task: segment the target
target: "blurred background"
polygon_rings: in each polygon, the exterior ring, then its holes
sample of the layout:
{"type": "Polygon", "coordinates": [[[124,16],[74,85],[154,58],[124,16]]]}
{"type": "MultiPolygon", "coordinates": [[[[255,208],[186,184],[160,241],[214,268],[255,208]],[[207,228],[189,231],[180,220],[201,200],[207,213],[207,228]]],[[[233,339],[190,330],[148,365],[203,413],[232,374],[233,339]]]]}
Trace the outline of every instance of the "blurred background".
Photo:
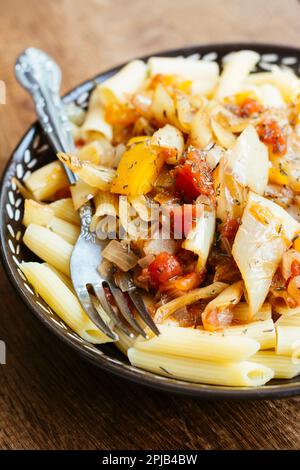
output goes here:
{"type": "MultiPolygon", "coordinates": [[[[299,449],[300,443],[299,397],[283,401],[203,403],[191,398],[165,394],[143,388],[105,373],[88,364],[46,329],[32,314],[20,299],[2,271],[0,275],[0,293],[1,305],[0,338],[7,344],[7,365],[1,366],[0,383],[0,449],[140,449],[299,449]]],[[[199,44],[230,42],[262,42],[300,47],[300,0],[23,0],[0,0],[0,79],[6,84],[6,105],[0,105],[0,173],[21,136],[36,117],[31,100],[14,78],[13,68],[16,57],[25,47],[34,46],[45,50],[59,63],[63,72],[63,92],[108,68],[136,57],[166,49],[199,44]]]]}

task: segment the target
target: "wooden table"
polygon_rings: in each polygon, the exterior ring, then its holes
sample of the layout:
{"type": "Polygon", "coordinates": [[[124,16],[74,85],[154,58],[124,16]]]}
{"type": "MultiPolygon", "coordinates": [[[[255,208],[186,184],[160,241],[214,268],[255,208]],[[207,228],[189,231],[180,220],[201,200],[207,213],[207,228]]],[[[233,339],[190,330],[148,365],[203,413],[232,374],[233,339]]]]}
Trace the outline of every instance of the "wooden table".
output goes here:
{"type": "MultiPolygon", "coordinates": [[[[1,315],[0,320],[0,336],[7,344],[7,365],[0,367],[0,449],[269,449],[296,449],[300,447],[300,399],[296,398],[279,401],[251,402],[203,402],[192,399],[155,392],[124,381],[100,371],[85,362],[41,325],[21,301],[1,270],[0,281],[1,315]]],[[[199,43],[230,41],[261,41],[300,46],[299,24],[300,2],[295,0],[208,0],[152,0],[1,0],[0,35],[0,79],[4,80],[7,88],[7,105],[0,105],[0,165],[2,170],[14,146],[35,116],[29,97],[20,88],[13,76],[13,66],[16,55],[25,47],[31,45],[45,49],[59,62],[64,71],[64,91],[100,71],[131,58],[164,49],[199,43]]]]}

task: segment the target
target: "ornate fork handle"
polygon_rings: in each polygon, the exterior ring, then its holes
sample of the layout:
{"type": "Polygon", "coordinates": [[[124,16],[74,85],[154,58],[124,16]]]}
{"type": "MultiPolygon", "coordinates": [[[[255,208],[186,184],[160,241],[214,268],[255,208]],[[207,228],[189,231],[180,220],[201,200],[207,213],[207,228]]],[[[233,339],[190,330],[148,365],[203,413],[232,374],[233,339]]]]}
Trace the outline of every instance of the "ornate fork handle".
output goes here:
{"type": "MultiPolygon", "coordinates": [[[[33,99],[40,124],[51,142],[55,151],[72,152],[75,150],[70,124],[64,110],[59,94],[61,79],[61,71],[55,62],[45,53],[35,48],[27,48],[19,57],[16,63],[15,70],[17,79],[28,91],[33,99]]],[[[74,184],[77,180],[76,175],[68,168],[64,164],[64,168],[70,184],[74,184]]]]}

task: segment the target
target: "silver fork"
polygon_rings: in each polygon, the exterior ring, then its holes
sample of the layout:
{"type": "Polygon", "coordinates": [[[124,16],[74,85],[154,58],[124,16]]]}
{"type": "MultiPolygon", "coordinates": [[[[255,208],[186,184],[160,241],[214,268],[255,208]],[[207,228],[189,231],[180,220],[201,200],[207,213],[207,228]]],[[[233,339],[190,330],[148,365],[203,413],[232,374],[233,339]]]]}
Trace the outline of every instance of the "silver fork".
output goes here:
{"type": "MultiPolygon", "coordinates": [[[[97,269],[101,261],[101,252],[105,245],[103,241],[98,240],[89,228],[92,215],[92,205],[87,203],[78,210],[81,221],[81,232],[72,252],[70,266],[72,282],[80,303],[91,320],[101,331],[113,340],[118,340],[118,336],[106,322],[99,315],[91,299],[90,291],[93,291],[112,323],[128,335],[140,334],[145,337],[147,336],[143,328],[132,313],[124,293],[127,293],[140,317],[143,321],[155,334],[159,334],[158,330],[146,308],[139,292],[129,275],[125,275],[121,290],[109,279],[104,279],[100,274],[97,269]],[[111,305],[106,294],[104,287],[108,288],[112,296],[115,306],[111,305]]],[[[44,52],[34,48],[28,48],[18,57],[15,67],[15,73],[19,82],[30,94],[33,99],[39,121],[55,152],[75,152],[75,147],[70,126],[59,93],[61,78],[61,71],[57,64],[44,52]]],[[[65,172],[71,186],[76,183],[77,177],[71,170],[64,165],[65,172]]]]}

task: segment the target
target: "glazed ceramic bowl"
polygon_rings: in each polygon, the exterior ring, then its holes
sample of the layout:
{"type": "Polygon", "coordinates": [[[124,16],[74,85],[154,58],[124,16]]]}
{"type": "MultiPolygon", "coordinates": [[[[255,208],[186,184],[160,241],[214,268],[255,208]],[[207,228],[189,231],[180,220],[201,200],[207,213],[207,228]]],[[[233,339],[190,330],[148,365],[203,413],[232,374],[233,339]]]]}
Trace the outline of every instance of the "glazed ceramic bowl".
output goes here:
{"type": "MultiPolygon", "coordinates": [[[[34,170],[55,159],[55,155],[49,145],[38,124],[34,123],[28,130],[19,143],[13,153],[4,172],[1,185],[0,205],[1,227],[1,250],[4,267],[15,289],[30,309],[49,329],[72,347],[78,353],[97,366],[105,370],[141,384],[165,391],[175,392],[207,399],[215,398],[240,399],[276,398],[300,394],[300,376],[290,380],[272,381],[266,385],[257,388],[216,386],[199,384],[157,375],[137,368],[130,365],[126,357],[121,354],[114,345],[93,346],[82,339],[68,327],[62,321],[33,290],[19,269],[20,262],[32,260],[34,256],[22,243],[22,237],[24,230],[22,223],[23,201],[15,186],[11,181],[13,175],[21,180],[34,170]]],[[[260,55],[260,61],[257,70],[266,71],[270,69],[271,64],[286,65],[292,68],[295,72],[299,74],[300,60],[300,49],[269,45],[249,44],[232,44],[220,45],[212,45],[191,47],[169,51],[165,51],[154,55],[169,56],[188,56],[196,54],[200,55],[202,59],[207,61],[216,60],[221,64],[223,57],[230,52],[245,49],[256,50],[260,55]]],[[[101,82],[119,70],[121,66],[102,73],[78,86],[64,97],[64,103],[74,102],[82,108],[87,106],[89,95],[95,84],[101,82]]]]}

